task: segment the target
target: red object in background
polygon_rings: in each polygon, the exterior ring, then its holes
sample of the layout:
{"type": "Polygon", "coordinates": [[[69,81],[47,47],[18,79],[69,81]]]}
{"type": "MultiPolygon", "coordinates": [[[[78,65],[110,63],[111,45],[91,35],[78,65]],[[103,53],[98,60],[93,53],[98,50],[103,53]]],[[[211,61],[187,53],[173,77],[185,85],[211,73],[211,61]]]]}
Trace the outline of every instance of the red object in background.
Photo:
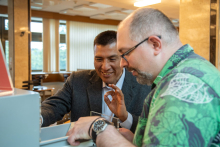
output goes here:
{"type": "Polygon", "coordinates": [[[4,52],[2,47],[1,40],[0,41],[0,96],[2,92],[5,91],[13,91],[13,88],[10,75],[7,68],[5,60],[4,52]]]}

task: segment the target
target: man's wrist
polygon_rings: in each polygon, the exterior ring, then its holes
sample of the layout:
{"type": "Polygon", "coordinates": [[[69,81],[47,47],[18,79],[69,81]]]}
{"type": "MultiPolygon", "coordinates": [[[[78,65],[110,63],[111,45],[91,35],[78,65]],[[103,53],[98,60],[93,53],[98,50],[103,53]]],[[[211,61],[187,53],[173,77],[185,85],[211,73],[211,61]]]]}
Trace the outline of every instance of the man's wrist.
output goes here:
{"type": "Polygon", "coordinates": [[[132,126],[133,122],[133,117],[128,111],[128,116],[126,120],[123,122],[120,121],[120,126],[122,127],[130,130],[132,126]]]}
{"type": "MultiPolygon", "coordinates": [[[[103,141],[103,136],[105,138],[106,135],[110,135],[111,134],[114,129],[115,131],[115,127],[112,125],[108,125],[105,130],[101,133],[97,135],[96,141],[96,145],[97,145],[101,142],[99,141],[103,141]]],[[[118,132],[118,131],[117,130],[117,132],[118,132]]]]}
{"type": "Polygon", "coordinates": [[[120,117],[119,118],[121,122],[122,122],[126,121],[128,116],[128,112],[126,111],[125,115],[120,117]]]}

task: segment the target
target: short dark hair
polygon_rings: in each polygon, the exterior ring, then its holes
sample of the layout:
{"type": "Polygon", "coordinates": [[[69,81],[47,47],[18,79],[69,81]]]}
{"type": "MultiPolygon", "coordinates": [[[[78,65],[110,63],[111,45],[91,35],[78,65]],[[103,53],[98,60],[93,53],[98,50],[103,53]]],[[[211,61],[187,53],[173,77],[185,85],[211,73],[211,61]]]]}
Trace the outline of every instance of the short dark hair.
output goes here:
{"type": "Polygon", "coordinates": [[[94,46],[97,45],[103,45],[103,46],[116,42],[116,40],[117,32],[112,30],[109,30],[102,32],[95,37],[94,42],[94,46]]]}

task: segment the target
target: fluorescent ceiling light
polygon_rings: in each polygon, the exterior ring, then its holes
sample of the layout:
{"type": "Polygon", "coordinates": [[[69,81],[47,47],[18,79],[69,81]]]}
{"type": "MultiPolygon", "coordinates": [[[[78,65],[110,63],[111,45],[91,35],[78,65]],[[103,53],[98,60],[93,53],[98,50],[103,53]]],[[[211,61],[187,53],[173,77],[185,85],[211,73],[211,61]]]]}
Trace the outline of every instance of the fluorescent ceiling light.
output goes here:
{"type": "Polygon", "coordinates": [[[142,7],[155,4],[160,3],[161,3],[161,0],[144,0],[140,1],[136,2],[135,1],[134,6],[138,7],[142,7]]]}
{"type": "Polygon", "coordinates": [[[71,15],[74,14],[82,13],[80,14],[84,13],[82,12],[73,10],[72,8],[70,8],[62,10],[58,13],[63,14],[68,14],[66,13],[70,14],[71,12],[71,15]]]}

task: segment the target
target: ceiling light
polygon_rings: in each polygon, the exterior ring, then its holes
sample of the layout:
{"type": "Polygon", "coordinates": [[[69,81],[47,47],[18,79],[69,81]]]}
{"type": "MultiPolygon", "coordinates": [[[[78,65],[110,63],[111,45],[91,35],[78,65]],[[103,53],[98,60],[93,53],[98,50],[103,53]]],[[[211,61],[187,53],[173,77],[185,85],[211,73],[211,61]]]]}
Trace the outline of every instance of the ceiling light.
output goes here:
{"type": "Polygon", "coordinates": [[[161,0],[144,0],[140,1],[136,2],[135,1],[134,6],[138,7],[142,7],[155,4],[160,3],[161,3],[161,0]]]}
{"type": "Polygon", "coordinates": [[[74,13],[75,14],[82,13],[82,12],[71,9],[73,8],[69,8],[67,9],[62,10],[58,13],[63,14],[72,13],[70,14],[74,13]]]}

